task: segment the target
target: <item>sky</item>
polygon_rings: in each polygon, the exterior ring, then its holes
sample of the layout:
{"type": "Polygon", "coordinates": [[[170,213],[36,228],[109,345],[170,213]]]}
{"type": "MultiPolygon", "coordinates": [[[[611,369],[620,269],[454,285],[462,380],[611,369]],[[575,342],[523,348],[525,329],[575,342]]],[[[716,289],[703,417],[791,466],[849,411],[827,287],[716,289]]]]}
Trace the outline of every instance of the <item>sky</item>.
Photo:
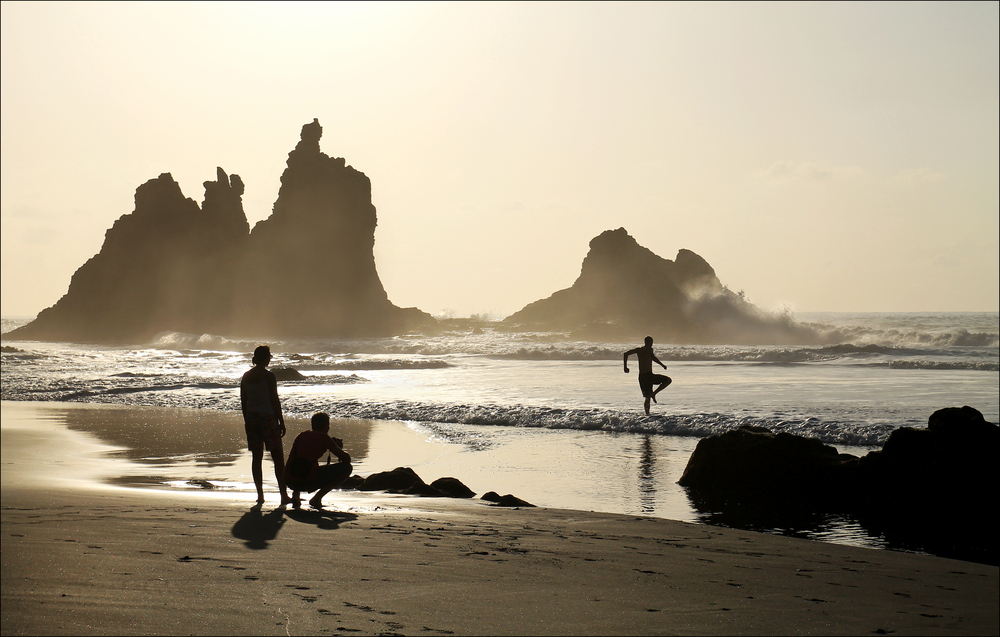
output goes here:
{"type": "Polygon", "coordinates": [[[117,218],[133,211],[135,188],[167,171],[199,204],[219,165],[245,182],[244,207],[251,226],[270,215],[287,157],[305,124],[317,117],[323,127],[322,150],[368,175],[377,212],[375,264],[391,301],[442,316],[506,316],[575,282],[592,237],[623,226],[642,246],[669,260],[683,247],[706,258],[724,284],[766,310],[866,312],[1000,311],[1000,79],[999,3],[450,3],[172,3],[2,2],[2,109],[0,215],[2,316],[30,316],[55,303],[67,290],[74,271],[101,249],[105,232],[117,218]]]}

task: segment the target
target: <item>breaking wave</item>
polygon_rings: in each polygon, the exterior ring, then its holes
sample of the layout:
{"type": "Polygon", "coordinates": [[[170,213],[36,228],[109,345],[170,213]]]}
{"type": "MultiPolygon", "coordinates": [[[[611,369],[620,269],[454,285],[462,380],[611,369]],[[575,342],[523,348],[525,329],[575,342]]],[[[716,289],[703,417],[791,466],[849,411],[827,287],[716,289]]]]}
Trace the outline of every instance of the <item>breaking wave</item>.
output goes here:
{"type": "Polygon", "coordinates": [[[880,446],[898,425],[830,422],[814,418],[796,419],[778,419],[715,413],[653,415],[647,416],[634,412],[599,409],[564,409],[514,405],[441,405],[401,402],[375,404],[356,401],[328,401],[313,404],[295,400],[287,405],[303,416],[322,409],[336,417],[350,419],[394,420],[452,424],[587,430],[703,437],[722,433],[745,425],[764,426],[775,432],[787,432],[819,439],[825,443],[852,446],[880,446]]]}

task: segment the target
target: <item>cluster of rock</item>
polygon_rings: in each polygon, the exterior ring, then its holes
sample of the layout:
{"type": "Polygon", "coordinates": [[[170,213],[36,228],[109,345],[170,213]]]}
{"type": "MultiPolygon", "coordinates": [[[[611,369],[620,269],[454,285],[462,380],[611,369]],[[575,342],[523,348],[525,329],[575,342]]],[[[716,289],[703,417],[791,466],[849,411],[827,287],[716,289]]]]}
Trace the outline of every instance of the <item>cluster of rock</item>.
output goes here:
{"type": "Polygon", "coordinates": [[[415,308],[403,309],[391,304],[376,271],[373,251],[376,220],[369,179],[339,158],[331,158],[319,150],[322,127],[317,120],[302,127],[301,139],[289,156],[272,214],[250,230],[242,204],[244,185],[239,176],[218,168],[216,181],[205,182],[205,199],[201,206],[184,194],[168,172],[136,189],[134,211],[119,218],[107,232],[101,251],[76,271],[66,294],[53,306],[41,312],[34,321],[10,333],[4,338],[98,342],[145,342],[163,330],[253,337],[287,337],[388,335],[435,323],[433,318],[415,308]]]}
{"type": "Polygon", "coordinates": [[[572,331],[584,338],[607,340],[656,334],[656,341],[682,343],[769,344],[809,344],[823,342],[813,329],[796,324],[788,316],[765,313],[738,294],[723,286],[712,267],[701,256],[682,248],[672,262],[639,245],[623,228],[606,231],[593,239],[577,280],[570,288],[558,291],[548,298],[531,303],[505,320],[505,324],[522,329],[553,331],[572,331]]]}
{"type": "MultiPolygon", "coordinates": [[[[366,478],[359,476],[351,476],[340,488],[345,489],[353,489],[361,491],[385,491],[391,493],[430,497],[473,498],[476,494],[459,480],[452,477],[442,477],[428,484],[410,467],[398,467],[390,471],[375,473],[366,478]]],[[[480,498],[498,506],[513,507],[532,507],[535,506],[510,494],[501,496],[492,491],[485,494],[480,498]]]]}
{"type": "Polygon", "coordinates": [[[697,507],[707,511],[760,511],[784,510],[842,511],[854,514],[869,529],[885,535],[888,540],[904,546],[922,546],[939,554],[996,564],[1000,561],[994,515],[998,492],[996,461],[1000,447],[1000,426],[987,422],[978,410],[968,407],[940,409],[930,416],[926,430],[904,427],[894,430],[881,449],[861,457],[838,453],[836,449],[815,440],[784,433],[775,434],[761,427],[744,427],[699,441],[679,482],[687,488],[697,507]]]}
{"type": "MultiPolygon", "coordinates": [[[[374,234],[377,222],[369,177],[320,150],[321,126],[317,120],[303,126],[299,143],[290,153],[271,216],[250,228],[243,209],[244,184],[239,176],[218,168],[216,180],[206,182],[202,206],[186,197],[168,172],[136,189],[134,212],[120,217],[107,232],[101,251],[76,271],[65,296],[30,323],[7,334],[4,338],[119,343],[146,342],[161,332],[211,333],[246,338],[381,336],[434,328],[436,320],[416,308],[399,308],[389,301],[374,264],[374,234]]],[[[528,305],[503,321],[510,330],[573,331],[578,337],[600,340],[631,339],[654,333],[658,342],[748,344],[809,344],[822,342],[820,335],[785,316],[767,314],[721,284],[712,266],[692,251],[681,249],[673,261],[655,255],[620,228],[595,236],[574,285],[528,305]]]]}

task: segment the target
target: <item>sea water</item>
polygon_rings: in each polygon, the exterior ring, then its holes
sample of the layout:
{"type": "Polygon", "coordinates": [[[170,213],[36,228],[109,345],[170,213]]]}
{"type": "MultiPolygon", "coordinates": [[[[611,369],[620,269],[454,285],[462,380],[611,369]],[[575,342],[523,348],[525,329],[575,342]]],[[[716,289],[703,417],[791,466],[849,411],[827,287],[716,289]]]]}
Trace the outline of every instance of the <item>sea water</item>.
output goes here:
{"type": "MultiPolygon", "coordinates": [[[[830,346],[700,346],[653,343],[674,383],[660,394],[648,417],[643,412],[634,357],[628,374],[623,373],[622,352],[642,344],[580,341],[567,334],[509,332],[500,323],[448,320],[437,333],[374,339],[267,341],[275,355],[270,368],[293,368],[304,378],[279,382],[279,393],[286,416],[303,422],[315,411],[327,411],[356,437],[345,436],[359,474],[411,465],[426,481],[449,474],[478,491],[508,492],[539,505],[704,521],[713,514],[695,509],[677,482],[698,439],[749,424],[811,437],[858,456],[878,447],[899,426],[924,427],[930,414],[941,407],[972,405],[993,422],[999,421],[1000,317],[997,313],[944,313],[801,314],[795,318],[827,335],[830,346]]],[[[142,348],[31,342],[4,342],[1,393],[3,401],[87,402],[217,410],[234,416],[224,439],[193,436],[173,453],[148,445],[131,459],[145,461],[143,482],[169,488],[225,488],[251,493],[248,455],[240,446],[238,383],[258,340],[233,340],[214,335],[164,333],[142,348]]],[[[830,518],[776,531],[872,546],[881,544],[850,519],[830,518]]],[[[139,435],[125,423],[92,434],[124,448],[139,435]]],[[[4,318],[5,332],[25,321],[4,318]]]]}

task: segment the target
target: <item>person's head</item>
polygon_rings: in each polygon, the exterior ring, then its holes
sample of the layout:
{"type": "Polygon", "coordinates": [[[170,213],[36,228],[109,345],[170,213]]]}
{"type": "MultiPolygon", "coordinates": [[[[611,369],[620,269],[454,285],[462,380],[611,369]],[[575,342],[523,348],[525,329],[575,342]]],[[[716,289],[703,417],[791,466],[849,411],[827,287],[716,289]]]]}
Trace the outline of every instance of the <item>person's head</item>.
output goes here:
{"type": "Polygon", "coordinates": [[[265,345],[259,345],[254,351],[252,362],[255,365],[267,366],[272,358],[269,346],[265,345]]]}
{"type": "Polygon", "coordinates": [[[651,336],[646,336],[644,340],[645,346],[650,347],[652,346],[653,342],[653,340],[651,336]]]}
{"type": "Polygon", "coordinates": [[[316,412],[311,418],[311,428],[315,431],[328,432],[330,428],[330,416],[323,412],[316,412]]]}

